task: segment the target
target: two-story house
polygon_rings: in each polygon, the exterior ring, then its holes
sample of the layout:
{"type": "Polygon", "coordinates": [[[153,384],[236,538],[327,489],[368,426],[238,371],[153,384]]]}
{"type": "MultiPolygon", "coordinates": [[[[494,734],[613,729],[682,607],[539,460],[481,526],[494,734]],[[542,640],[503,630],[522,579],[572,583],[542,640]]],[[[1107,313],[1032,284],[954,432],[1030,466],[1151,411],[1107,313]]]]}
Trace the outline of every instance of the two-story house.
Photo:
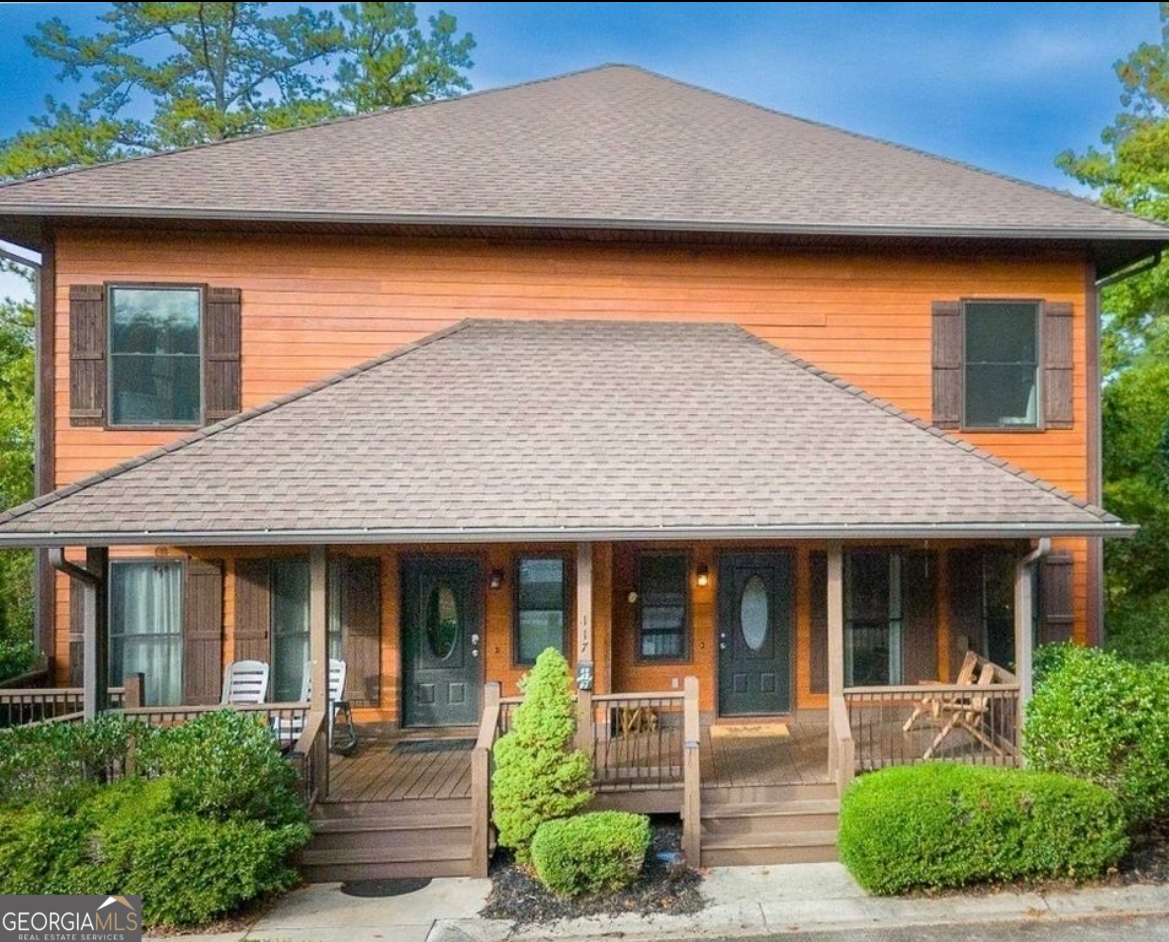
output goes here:
{"type": "Polygon", "coordinates": [[[706,862],[831,857],[836,787],[856,770],[931,757],[1014,763],[1036,641],[1101,637],[1101,540],[1130,532],[1100,504],[1098,289],[1169,245],[1169,229],[1088,201],[760,107],[627,66],[606,66],[545,81],[52,175],[0,187],[0,237],[40,252],[38,498],[0,517],[0,544],[44,549],[42,641],[59,685],[83,688],[87,711],[108,706],[108,686],[141,674],[144,716],[172,719],[220,701],[225,673],[242,660],[267,665],[267,704],[300,704],[298,750],[312,761],[323,832],[305,860],[315,877],[468,871],[485,865],[484,748],[506,724],[517,681],[543,648],[562,649],[580,678],[582,743],[596,758],[601,802],[685,813],[689,847],[706,862]],[[345,693],[364,735],[355,755],[322,760],[330,658],[345,666],[345,693]],[[384,845],[370,837],[385,820],[405,822],[384,845]]]}

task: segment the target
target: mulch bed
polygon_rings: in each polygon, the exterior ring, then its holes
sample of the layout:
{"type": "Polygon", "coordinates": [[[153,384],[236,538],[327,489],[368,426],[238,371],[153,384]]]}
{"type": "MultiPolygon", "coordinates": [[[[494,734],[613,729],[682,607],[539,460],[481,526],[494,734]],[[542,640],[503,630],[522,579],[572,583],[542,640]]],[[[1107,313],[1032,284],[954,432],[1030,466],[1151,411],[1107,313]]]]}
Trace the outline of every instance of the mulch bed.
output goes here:
{"type": "Polygon", "coordinates": [[[681,824],[668,818],[652,820],[650,845],[642,872],[631,886],[619,892],[578,899],[562,898],[550,892],[528,870],[516,865],[510,853],[497,852],[491,869],[492,889],[481,915],[486,918],[508,919],[520,924],[546,923],[554,920],[588,916],[636,913],[646,916],[659,913],[690,914],[702,909],[707,903],[700,891],[701,877],[694,869],[676,870],[660,858],[660,854],[681,853],[681,824]]]}
{"type": "Polygon", "coordinates": [[[1164,820],[1147,827],[1141,832],[1132,836],[1130,848],[1120,863],[1117,872],[1112,878],[1112,882],[1123,884],[1154,884],[1169,883],[1169,820],[1164,820]]]}

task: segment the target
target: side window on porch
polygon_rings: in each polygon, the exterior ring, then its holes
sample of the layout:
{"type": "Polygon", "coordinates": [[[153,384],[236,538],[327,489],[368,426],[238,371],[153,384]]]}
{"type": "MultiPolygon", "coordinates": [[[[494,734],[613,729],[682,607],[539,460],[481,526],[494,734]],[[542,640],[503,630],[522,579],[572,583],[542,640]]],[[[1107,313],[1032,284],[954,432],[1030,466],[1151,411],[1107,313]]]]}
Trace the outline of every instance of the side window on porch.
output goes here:
{"type": "MultiPolygon", "coordinates": [[[[309,611],[310,573],[308,560],[301,558],[276,558],[271,561],[271,603],[270,618],[272,670],[272,699],[276,702],[292,702],[300,699],[305,677],[305,667],[309,658],[310,634],[309,611]]],[[[351,604],[347,567],[338,559],[329,559],[327,594],[328,648],[330,658],[345,660],[343,628],[344,617],[351,604]]]]}
{"type": "Polygon", "coordinates": [[[638,655],[643,660],[681,660],[687,656],[688,614],[688,560],[685,554],[646,553],[639,558],[638,583],[639,616],[638,655]]]}
{"type": "Polygon", "coordinates": [[[903,559],[898,551],[862,550],[847,553],[845,557],[845,686],[861,686],[898,684],[902,682],[902,638],[903,620],[901,571],[903,559]]]}
{"type": "Polygon", "coordinates": [[[550,647],[566,655],[566,566],[563,557],[521,558],[517,563],[515,643],[516,663],[523,665],[533,664],[540,653],[550,647]]]}
{"type": "Polygon", "coordinates": [[[126,673],[143,673],[145,682],[144,693],[145,705],[175,705],[183,702],[182,562],[116,561],[110,564],[110,650],[109,669],[111,685],[120,685],[126,673]]]}

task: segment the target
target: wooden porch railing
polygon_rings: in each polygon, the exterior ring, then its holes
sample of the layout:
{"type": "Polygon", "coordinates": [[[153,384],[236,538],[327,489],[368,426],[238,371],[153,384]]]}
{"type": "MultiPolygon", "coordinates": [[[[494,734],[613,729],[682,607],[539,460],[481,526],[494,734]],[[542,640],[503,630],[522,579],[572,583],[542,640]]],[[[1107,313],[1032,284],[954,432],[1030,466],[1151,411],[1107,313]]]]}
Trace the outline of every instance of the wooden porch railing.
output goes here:
{"type": "Polygon", "coordinates": [[[830,706],[829,755],[830,770],[834,778],[838,794],[842,794],[855,776],[856,762],[855,741],[852,734],[845,697],[835,696],[830,706]]]}
{"type": "MultiPolygon", "coordinates": [[[[504,711],[502,707],[499,682],[491,682],[484,687],[484,704],[477,737],[471,756],[471,815],[472,871],[474,876],[487,877],[491,851],[491,777],[493,766],[492,752],[495,741],[506,731],[503,726],[504,711]]],[[[518,704],[521,698],[508,698],[518,704]]]]}
{"type": "Polygon", "coordinates": [[[317,802],[328,794],[329,780],[329,756],[327,711],[310,711],[307,715],[303,730],[289,755],[289,759],[297,769],[302,783],[302,796],[306,806],[311,809],[317,802]]]}
{"type": "MultiPolygon", "coordinates": [[[[853,769],[860,773],[890,766],[915,764],[934,759],[977,764],[1010,766],[1019,764],[1019,725],[1018,720],[1020,688],[1017,683],[998,683],[987,686],[940,684],[846,688],[843,693],[844,704],[833,711],[835,717],[844,717],[855,748],[853,769]],[[908,722],[918,710],[914,723],[908,722]]],[[[836,766],[839,775],[845,775],[846,755],[839,753],[836,766]]],[[[834,729],[833,736],[841,737],[844,731],[834,729]]]]}
{"type": "MultiPolygon", "coordinates": [[[[0,729],[57,719],[81,713],[84,690],[80,688],[1,688],[0,693],[0,729]]],[[[109,694],[111,707],[116,708],[124,705],[125,687],[110,688],[109,694]]]]}

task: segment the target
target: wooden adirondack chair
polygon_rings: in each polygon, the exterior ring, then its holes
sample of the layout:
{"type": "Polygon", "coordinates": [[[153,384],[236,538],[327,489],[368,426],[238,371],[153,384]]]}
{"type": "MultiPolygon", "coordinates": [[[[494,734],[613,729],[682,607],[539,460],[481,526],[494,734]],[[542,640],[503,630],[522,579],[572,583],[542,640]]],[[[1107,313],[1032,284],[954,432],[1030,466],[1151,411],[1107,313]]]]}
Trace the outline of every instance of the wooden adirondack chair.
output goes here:
{"type": "MultiPolygon", "coordinates": [[[[907,733],[911,731],[919,719],[925,716],[936,722],[941,716],[941,706],[946,698],[940,694],[926,694],[916,704],[913,712],[903,727],[903,732],[907,733]]],[[[965,686],[972,685],[980,660],[979,655],[974,651],[968,651],[961,666],[954,685],[965,686]]],[[[922,681],[923,686],[940,685],[934,681],[922,681]]]]}
{"type": "MultiPolygon", "coordinates": [[[[948,718],[937,736],[923,755],[923,759],[929,759],[945,739],[956,729],[961,729],[993,751],[999,757],[1004,757],[1004,750],[983,732],[983,721],[991,707],[991,698],[973,691],[969,694],[949,695],[941,700],[940,713],[948,718]]],[[[984,662],[974,687],[975,691],[993,686],[996,675],[996,666],[989,662],[984,662]]]]}
{"type": "Polygon", "coordinates": [[[242,660],[231,663],[225,673],[220,701],[222,705],[249,704],[258,704],[264,702],[267,694],[269,679],[269,664],[256,660],[242,660]]]}

